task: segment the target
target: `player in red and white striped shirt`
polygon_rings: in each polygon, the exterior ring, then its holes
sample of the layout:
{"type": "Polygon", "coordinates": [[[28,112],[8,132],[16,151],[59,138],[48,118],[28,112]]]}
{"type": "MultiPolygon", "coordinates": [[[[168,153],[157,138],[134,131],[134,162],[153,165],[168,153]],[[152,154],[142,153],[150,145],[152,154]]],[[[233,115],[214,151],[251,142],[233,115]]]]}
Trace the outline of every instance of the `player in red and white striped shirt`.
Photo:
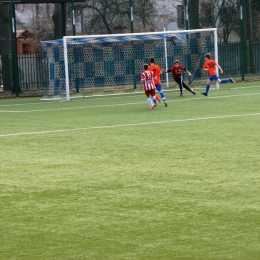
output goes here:
{"type": "Polygon", "coordinates": [[[147,100],[150,106],[150,109],[155,109],[153,108],[157,105],[156,98],[156,89],[154,81],[156,78],[153,71],[149,71],[148,69],[149,65],[148,64],[144,64],[144,70],[145,70],[141,75],[141,80],[143,84],[142,84],[144,88],[146,96],[147,96],[147,100]],[[154,105],[153,103],[154,101],[154,105]]]}

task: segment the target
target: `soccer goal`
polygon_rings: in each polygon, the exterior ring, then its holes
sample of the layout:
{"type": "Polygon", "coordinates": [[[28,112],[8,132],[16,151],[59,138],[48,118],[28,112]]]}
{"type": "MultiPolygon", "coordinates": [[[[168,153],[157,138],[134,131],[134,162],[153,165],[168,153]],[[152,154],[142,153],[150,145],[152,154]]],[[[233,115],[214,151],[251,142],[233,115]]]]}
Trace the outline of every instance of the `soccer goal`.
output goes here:
{"type": "MultiPolygon", "coordinates": [[[[192,77],[186,81],[200,80],[207,77],[207,73],[202,68],[204,61],[204,54],[210,52],[213,58],[218,62],[217,36],[217,28],[206,29],[156,32],[123,34],[97,35],[71,36],[66,36],[59,40],[47,41],[41,42],[46,54],[49,72],[49,82],[43,99],[53,100],[62,99],[69,101],[71,97],[78,96],[87,95],[91,93],[123,93],[139,88],[140,79],[140,75],[143,71],[143,63],[149,63],[150,57],[154,57],[157,65],[164,69],[168,69],[174,64],[174,60],[178,59],[192,74],[192,77]]],[[[173,85],[171,77],[164,73],[161,78],[164,87],[170,87],[173,85]]]]}

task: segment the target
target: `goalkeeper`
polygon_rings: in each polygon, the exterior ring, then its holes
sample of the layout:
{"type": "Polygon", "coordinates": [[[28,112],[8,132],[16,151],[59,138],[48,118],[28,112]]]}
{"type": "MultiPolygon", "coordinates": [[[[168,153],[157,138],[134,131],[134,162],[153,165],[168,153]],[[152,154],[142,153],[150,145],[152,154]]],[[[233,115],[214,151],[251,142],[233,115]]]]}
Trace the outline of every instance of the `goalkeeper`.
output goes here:
{"type": "Polygon", "coordinates": [[[168,70],[165,72],[170,73],[171,71],[173,79],[178,83],[180,91],[180,95],[182,98],[183,94],[183,88],[184,88],[190,92],[194,95],[196,94],[193,89],[190,89],[183,81],[182,72],[185,71],[187,72],[190,77],[191,75],[191,74],[184,66],[180,64],[179,60],[175,60],[174,65],[168,70]]]}

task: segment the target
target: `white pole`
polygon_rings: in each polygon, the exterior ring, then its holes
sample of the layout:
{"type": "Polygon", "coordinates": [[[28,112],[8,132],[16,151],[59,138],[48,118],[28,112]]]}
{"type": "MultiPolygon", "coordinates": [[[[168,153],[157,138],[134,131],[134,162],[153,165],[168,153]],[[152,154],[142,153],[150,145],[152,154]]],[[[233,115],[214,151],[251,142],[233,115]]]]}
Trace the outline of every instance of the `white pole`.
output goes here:
{"type": "Polygon", "coordinates": [[[69,79],[68,64],[67,46],[67,42],[66,37],[63,37],[63,42],[64,58],[65,72],[65,76],[66,92],[66,100],[69,101],[70,101],[69,83],[69,79]]]}
{"type": "MultiPolygon", "coordinates": [[[[218,64],[218,47],[217,32],[217,28],[215,28],[214,33],[214,52],[215,60],[218,64]]],[[[220,89],[219,88],[219,84],[220,83],[216,82],[216,90],[220,89]]],[[[217,66],[217,73],[219,76],[219,71],[217,66]]]]}
{"type": "MultiPolygon", "coordinates": [[[[167,45],[166,38],[164,38],[164,42],[165,56],[165,66],[167,72],[168,69],[167,54],[167,45]]],[[[166,87],[169,88],[169,82],[168,73],[166,73],[166,87]]],[[[165,32],[165,27],[164,30],[165,32]]]]}

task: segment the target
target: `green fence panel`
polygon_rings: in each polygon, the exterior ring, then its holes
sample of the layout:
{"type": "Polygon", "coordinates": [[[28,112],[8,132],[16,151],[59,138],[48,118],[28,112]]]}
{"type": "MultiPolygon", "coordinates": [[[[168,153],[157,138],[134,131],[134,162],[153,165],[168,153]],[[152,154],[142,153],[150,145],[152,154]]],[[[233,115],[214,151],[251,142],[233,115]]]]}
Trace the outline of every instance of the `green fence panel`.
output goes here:
{"type": "MultiPolygon", "coordinates": [[[[49,78],[48,71],[48,65],[46,62],[45,53],[43,52],[33,54],[22,54],[18,55],[19,81],[19,85],[22,91],[27,90],[32,90],[45,89],[47,86],[49,78]]],[[[219,43],[218,48],[219,58],[218,56],[219,63],[224,70],[224,74],[236,77],[241,77],[240,50],[240,42],[230,42],[228,43],[219,43]]],[[[245,58],[245,65],[247,77],[252,77],[260,75],[260,42],[247,42],[246,50],[247,48],[247,54],[245,58]]],[[[4,78],[10,78],[11,71],[7,71],[3,70],[4,64],[10,61],[10,56],[4,55],[1,57],[0,55],[0,85],[3,85],[4,78]]],[[[5,81],[5,85],[9,88],[6,89],[12,89],[6,85],[11,83],[11,82],[5,81]]],[[[158,49],[155,54],[155,57],[161,51],[158,49]]]]}

